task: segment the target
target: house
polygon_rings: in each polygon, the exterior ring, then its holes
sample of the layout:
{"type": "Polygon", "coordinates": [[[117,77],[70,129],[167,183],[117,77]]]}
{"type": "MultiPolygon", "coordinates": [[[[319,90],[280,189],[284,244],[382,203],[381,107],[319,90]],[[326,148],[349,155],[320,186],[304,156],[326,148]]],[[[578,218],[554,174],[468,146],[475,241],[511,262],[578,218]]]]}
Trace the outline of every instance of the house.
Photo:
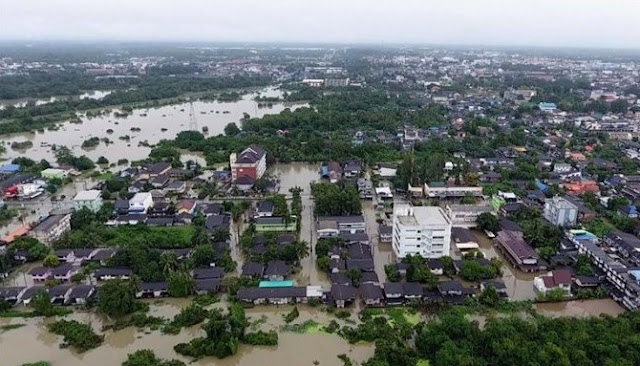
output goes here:
{"type": "Polygon", "coordinates": [[[455,244],[458,251],[463,252],[473,250],[479,250],[479,245],[476,236],[469,229],[457,227],[453,227],[451,230],[451,236],[452,240],[455,244]]]}
{"type": "Polygon", "coordinates": [[[400,305],[404,303],[404,288],[402,283],[394,282],[386,282],[383,287],[384,291],[385,301],[387,305],[400,305]]]}
{"type": "Polygon", "coordinates": [[[106,261],[112,257],[116,254],[117,250],[116,248],[101,248],[103,249],[98,249],[95,253],[90,259],[92,262],[96,262],[102,265],[106,264],[106,261]]]}
{"type": "Polygon", "coordinates": [[[380,177],[384,179],[389,179],[395,177],[397,172],[397,168],[395,165],[383,164],[379,164],[378,167],[380,177]]]}
{"type": "Polygon", "coordinates": [[[159,189],[164,187],[168,184],[169,180],[169,176],[166,174],[161,174],[154,177],[149,181],[154,188],[159,189]]]}
{"type": "Polygon", "coordinates": [[[296,240],[295,236],[291,234],[281,234],[277,236],[276,242],[278,246],[285,246],[294,243],[296,240]]]}
{"type": "Polygon", "coordinates": [[[0,287],[0,298],[10,304],[16,304],[19,300],[22,294],[26,291],[26,287],[22,286],[15,286],[11,287],[0,287]]]}
{"type": "Polygon", "coordinates": [[[82,191],[79,191],[73,199],[74,207],[77,211],[83,208],[87,208],[93,212],[98,212],[102,206],[103,202],[102,197],[102,192],[99,190],[86,190],[82,191]]]}
{"type": "Polygon", "coordinates": [[[363,170],[363,166],[361,161],[356,160],[352,160],[346,162],[343,169],[343,174],[345,178],[352,178],[359,177],[361,174],[363,170]]]}
{"type": "Polygon", "coordinates": [[[330,298],[335,306],[339,308],[343,308],[348,305],[354,302],[357,294],[357,290],[352,286],[338,285],[335,284],[331,286],[330,294],[330,298]]]}
{"type": "Polygon", "coordinates": [[[346,260],[346,270],[354,269],[358,269],[363,272],[371,272],[375,270],[374,262],[372,258],[350,258],[346,260]]]}
{"type": "Polygon", "coordinates": [[[522,232],[506,230],[501,230],[494,240],[497,249],[499,249],[505,255],[505,259],[522,271],[527,272],[533,272],[546,269],[546,264],[542,262],[539,256],[531,246],[525,242],[522,232]]]}
{"type": "Polygon", "coordinates": [[[337,236],[342,233],[350,233],[352,234],[366,232],[366,225],[364,216],[352,215],[350,216],[328,216],[318,217],[317,222],[317,231],[318,237],[326,237],[337,236]]]}
{"type": "Polygon", "coordinates": [[[71,221],[71,214],[62,214],[58,215],[50,215],[39,223],[30,231],[28,235],[37,239],[44,244],[50,245],[61,238],[66,233],[71,230],[70,219],[71,221]]]}
{"type": "MultiPolygon", "coordinates": [[[[440,276],[444,274],[444,266],[441,260],[439,259],[427,259],[426,265],[430,270],[433,274],[440,276]]],[[[405,273],[406,275],[406,270],[405,273]]]]}
{"type": "Polygon", "coordinates": [[[262,201],[258,204],[256,212],[256,217],[272,217],[273,213],[274,205],[272,201],[262,201]]]}
{"type": "Polygon", "coordinates": [[[200,279],[221,279],[225,273],[223,268],[217,267],[202,267],[193,269],[193,278],[197,280],[200,279]]]}
{"type": "Polygon", "coordinates": [[[235,181],[235,185],[237,189],[243,192],[247,192],[252,189],[255,184],[255,180],[253,178],[246,176],[241,176],[235,181]]]}
{"type": "Polygon", "coordinates": [[[40,174],[43,179],[49,180],[54,179],[58,179],[62,180],[66,178],[68,176],[68,172],[66,170],[54,168],[48,168],[43,170],[42,170],[40,174]]]}
{"type": "Polygon", "coordinates": [[[342,177],[343,171],[341,166],[338,162],[330,161],[321,167],[321,171],[320,173],[322,179],[328,179],[330,183],[337,183],[342,177]]]}
{"type": "Polygon", "coordinates": [[[117,215],[123,215],[128,213],[129,208],[129,204],[128,200],[124,199],[117,199],[114,204],[114,213],[117,215]]]}
{"type": "Polygon", "coordinates": [[[348,244],[347,247],[348,257],[351,259],[372,259],[372,251],[370,246],[366,244],[360,243],[356,243],[348,244]]]}
{"type": "Polygon", "coordinates": [[[213,215],[218,215],[222,214],[222,208],[221,204],[215,203],[204,203],[206,204],[201,204],[197,205],[197,206],[199,210],[203,215],[207,217],[213,215]]]}
{"type": "Polygon", "coordinates": [[[132,276],[133,272],[130,268],[105,267],[104,267],[100,268],[94,272],[94,277],[99,281],[103,281],[107,280],[116,279],[128,280],[132,276]]]}
{"type": "Polygon", "coordinates": [[[295,217],[290,218],[289,223],[285,222],[285,218],[281,217],[258,217],[255,221],[255,231],[259,233],[270,232],[283,232],[288,231],[290,232],[295,231],[296,224],[295,217]]]}
{"type": "Polygon", "coordinates": [[[322,289],[318,286],[309,286],[305,287],[256,287],[240,289],[237,293],[236,298],[241,301],[256,304],[272,304],[279,305],[291,303],[306,303],[310,298],[321,299],[323,296],[322,289]]]}
{"type": "Polygon", "coordinates": [[[173,248],[175,249],[170,249],[162,250],[161,252],[166,255],[168,254],[174,256],[178,261],[182,261],[186,260],[190,258],[193,250],[190,248],[173,248]]]}
{"type": "Polygon", "coordinates": [[[567,296],[571,296],[571,292],[572,276],[570,270],[554,270],[543,276],[539,276],[534,278],[534,287],[540,294],[545,295],[550,291],[554,290],[559,289],[565,292],[567,296]]]}
{"type": "Polygon", "coordinates": [[[638,218],[638,211],[636,205],[632,204],[631,205],[627,205],[620,208],[619,208],[618,212],[623,215],[628,217],[629,218],[633,219],[638,218]]]}
{"type": "Polygon", "coordinates": [[[392,241],[392,227],[388,225],[382,224],[380,224],[378,228],[379,240],[382,242],[387,242],[387,243],[392,241]]]}
{"type": "Polygon", "coordinates": [[[268,261],[266,268],[264,272],[263,278],[264,278],[270,281],[280,281],[284,280],[286,276],[288,276],[291,272],[291,266],[283,261],[278,260],[268,261]]]}
{"type": "Polygon", "coordinates": [[[128,187],[128,192],[131,193],[136,193],[140,192],[145,189],[146,184],[147,186],[148,181],[146,180],[138,180],[134,182],[128,187]]]}
{"type": "Polygon", "coordinates": [[[48,292],[50,299],[51,303],[61,305],[67,303],[67,297],[71,290],[73,286],[71,285],[58,285],[53,287],[49,288],[48,292]]]}
{"type": "Polygon", "coordinates": [[[213,233],[217,230],[230,230],[231,220],[230,216],[226,215],[209,215],[205,220],[205,226],[209,231],[213,233]]]}
{"type": "Polygon", "coordinates": [[[418,300],[422,298],[423,294],[423,290],[421,285],[417,282],[407,282],[403,283],[403,291],[405,300],[418,300]]]}
{"type": "Polygon", "coordinates": [[[376,284],[367,283],[363,284],[359,287],[359,293],[362,300],[366,306],[381,306],[384,299],[384,294],[382,288],[376,284]]]}
{"type": "Polygon", "coordinates": [[[447,281],[439,282],[437,286],[438,290],[443,297],[448,296],[463,296],[463,287],[461,282],[453,280],[455,281],[447,281]]]}
{"type": "Polygon", "coordinates": [[[145,223],[147,220],[147,215],[142,213],[136,213],[134,214],[130,214],[117,216],[115,219],[110,220],[106,222],[106,225],[114,226],[127,225],[136,225],[140,223],[145,223]]]}
{"type": "Polygon", "coordinates": [[[180,200],[176,205],[176,214],[183,214],[194,215],[196,210],[196,201],[194,200],[180,200]]]}
{"type": "Polygon", "coordinates": [[[330,259],[329,268],[329,272],[332,274],[338,273],[346,270],[346,262],[344,259],[338,258],[332,258],[330,259]]]}
{"type": "Polygon", "coordinates": [[[175,221],[173,217],[148,217],[146,221],[146,225],[150,227],[169,227],[174,225],[175,221]]]}
{"type": "Polygon", "coordinates": [[[199,295],[208,294],[214,294],[219,292],[222,284],[222,279],[203,279],[201,280],[195,280],[195,293],[199,295]]]}
{"type": "Polygon", "coordinates": [[[145,165],[142,170],[140,174],[141,179],[148,179],[156,177],[160,175],[167,174],[172,168],[170,163],[166,162],[159,162],[145,165]]]}
{"type": "Polygon", "coordinates": [[[0,174],[7,175],[18,173],[21,170],[21,166],[18,164],[5,164],[0,167],[0,174]]]}
{"type": "Polygon", "coordinates": [[[59,249],[54,251],[54,253],[60,262],[65,263],[69,263],[73,262],[74,258],[74,253],[73,249],[59,249]]]}
{"type": "Polygon", "coordinates": [[[242,276],[247,277],[257,278],[258,277],[262,278],[264,274],[265,269],[263,264],[254,262],[247,262],[243,264],[242,269],[242,276]]]}
{"type": "Polygon", "coordinates": [[[348,286],[352,286],[353,284],[350,278],[348,277],[343,273],[339,273],[335,272],[337,273],[331,273],[330,272],[329,277],[331,284],[336,284],[348,286]]]}
{"type": "Polygon", "coordinates": [[[80,268],[78,267],[67,264],[63,264],[62,266],[56,267],[51,270],[51,273],[54,279],[60,281],[70,281],[72,276],[80,272],[80,268]]]}
{"type": "Polygon", "coordinates": [[[186,192],[187,187],[186,182],[182,181],[175,181],[167,184],[164,188],[164,192],[167,194],[182,194],[186,192]]]}
{"type": "Polygon", "coordinates": [[[136,298],[157,298],[164,297],[168,296],[168,286],[167,282],[142,282],[139,287],[135,295],[136,298]]]}
{"type": "Polygon", "coordinates": [[[129,213],[135,214],[142,213],[146,213],[153,205],[153,199],[151,193],[147,192],[139,192],[134,195],[129,201],[129,213]]]}
{"type": "Polygon", "coordinates": [[[73,287],[72,287],[66,296],[66,302],[73,305],[85,305],[89,299],[95,296],[97,292],[97,287],[92,285],[78,285],[73,287]]]}
{"type": "Polygon", "coordinates": [[[52,273],[51,268],[45,267],[35,267],[35,268],[30,269],[29,274],[34,282],[42,281],[46,281],[52,278],[52,273]]]}
{"type": "Polygon", "coordinates": [[[232,153],[230,156],[230,163],[232,178],[232,182],[238,184],[237,180],[242,177],[247,177],[254,181],[261,178],[264,174],[266,170],[266,151],[262,148],[255,145],[251,145],[239,154],[232,153]]]}
{"type": "Polygon", "coordinates": [[[575,279],[575,285],[580,288],[593,288],[598,287],[601,283],[601,282],[597,276],[576,276],[575,279]]]}
{"type": "Polygon", "coordinates": [[[366,283],[372,283],[377,285],[380,284],[380,280],[377,274],[373,271],[369,271],[371,272],[362,272],[362,277],[360,277],[360,285],[362,285],[366,283]]]}
{"type": "Polygon", "coordinates": [[[488,287],[492,287],[497,291],[499,295],[503,297],[507,297],[508,296],[507,292],[507,288],[505,284],[502,280],[495,279],[493,280],[482,281],[480,284],[480,289],[481,291],[485,291],[488,287]]]}
{"type": "Polygon", "coordinates": [[[542,112],[551,113],[555,112],[557,109],[557,105],[554,103],[544,102],[540,102],[538,105],[539,108],[542,112]]]}
{"type": "MultiPolygon", "coordinates": [[[[19,301],[26,306],[29,305],[34,296],[41,291],[43,291],[48,293],[48,288],[44,286],[40,286],[38,284],[37,286],[33,286],[26,288],[19,298],[19,301]]],[[[0,291],[2,291],[1,288],[0,291]]]]}

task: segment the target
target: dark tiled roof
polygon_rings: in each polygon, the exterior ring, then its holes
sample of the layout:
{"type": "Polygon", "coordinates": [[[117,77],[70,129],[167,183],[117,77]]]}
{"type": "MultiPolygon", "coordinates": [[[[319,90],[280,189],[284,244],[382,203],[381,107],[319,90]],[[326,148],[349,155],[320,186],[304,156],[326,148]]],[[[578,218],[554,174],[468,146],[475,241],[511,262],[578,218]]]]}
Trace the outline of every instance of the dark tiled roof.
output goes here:
{"type": "Polygon", "coordinates": [[[195,268],[193,272],[193,279],[207,279],[222,278],[224,275],[224,269],[217,267],[203,267],[199,268],[195,268]]]}
{"type": "Polygon", "coordinates": [[[248,262],[243,264],[242,271],[242,275],[247,276],[262,276],[264,273],[264,265],[260,263],[252,262],[248,262]]]}
{"type": "Polygon", "coordinates": [[[379,285],[369,284],[362,284],[359,289],[360,295],[363,299],[368,300],[374,300],[381,299],[384,297],[382,289],[379,285]]]}
{"type": "Polygon", "coordinates": [[[355,299],[357,291],[354,287],[350,286],[340,285],[335,285],[335,284],[331,286],[331,297],[335,300],[351,300],[355,299]]]}

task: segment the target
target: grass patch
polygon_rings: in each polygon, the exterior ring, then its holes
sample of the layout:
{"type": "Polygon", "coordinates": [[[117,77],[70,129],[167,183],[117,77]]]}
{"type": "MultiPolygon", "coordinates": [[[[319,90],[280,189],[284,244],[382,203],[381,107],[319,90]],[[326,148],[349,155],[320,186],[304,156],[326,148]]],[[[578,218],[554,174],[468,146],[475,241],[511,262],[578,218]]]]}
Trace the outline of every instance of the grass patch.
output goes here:
{"type": "Polygon", "coordinates": [[[252,331],[256,331],[260,329],[261,325],[266,323],[268,319],[269,318],[265,315],[262,315],[260,318],[255,320],[250,323],[250,328],[252,331]]]}
{"type": "Polygon", "coordinates": [[[430,365],[429,361],[424,359],[420,359],[416,364],[416,366],[428,366],[430,365]]]}
{"type": "Polygon", "coordinates": [[[308,320],[302,323],[290,324],[282,325],[279,330],[283,331],[292,332],[300,334],[309,333],[317,333],[322,331],[322,326],[314,320],[308,320]]]}

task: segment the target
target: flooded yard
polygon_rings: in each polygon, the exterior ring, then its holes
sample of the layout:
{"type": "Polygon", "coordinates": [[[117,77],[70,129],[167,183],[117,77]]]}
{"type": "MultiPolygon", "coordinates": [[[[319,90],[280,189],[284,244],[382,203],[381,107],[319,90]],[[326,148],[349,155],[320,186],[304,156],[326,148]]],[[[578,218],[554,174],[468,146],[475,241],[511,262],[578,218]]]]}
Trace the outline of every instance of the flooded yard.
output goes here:
{"type": "Polygon", "coordinates": [[[577,317],[583,317],[605,315],[615,316],[625,312],[625,309],[622,307],[612,299],[594,299],[592,300],[579,300],[555,303],[539,303],[535,305],[535,309],[541,314],[552,317],[568,316],[577,317]]]}
{"type": "MultiPolygon", "coordinates": [[[[154,145],[163,139],[173,139],[179,132],[190,129],[190,103],[181,103],[154,108],[134,110],[129,116],[119,118],[114,115],[115,111],[98,117],[88,117],[84,114],[80,117],[81,123],[63,122],[57,131],[32,132],[4,135],[0,140],[9,145],[13,142],[31,141],[34,147],[24,150],[14,150],[8,147],[4,158],[11,159],[26,154],[33,160],[47,159],[54,162],[54,153],[51,149],[51,145],[63,145],[69,147],[75,154],[86,155],[95,161],[99,156],[104,156],[111,162],[115,162],[119,159],[137,160],[147,158],[150,148],[138,144],[142,142],[154,145]],[[92,137],[107,138],[112,142],[108,145],[102,142],[97,146],[85,149],[81,148],[82,142],[92,137]],[[119,139],[128,135],[130,140],[119,139]]],[[[259,107],[254,98],[259,95],[270,96],[280,96],[280,90],[270,87],[244,95],[240,100],[233,102],[203,101],[194,101],[193,106],[199,132],[203,127],[207,127],[209,136],[221,134],[228,123],[234,122],[239,125],[245,113],[253,117],[261,117],[267,114],[277,114],[289,107],[292,110],[308,104],[300,103],[275,103],[270,106],[259,107]]]]}

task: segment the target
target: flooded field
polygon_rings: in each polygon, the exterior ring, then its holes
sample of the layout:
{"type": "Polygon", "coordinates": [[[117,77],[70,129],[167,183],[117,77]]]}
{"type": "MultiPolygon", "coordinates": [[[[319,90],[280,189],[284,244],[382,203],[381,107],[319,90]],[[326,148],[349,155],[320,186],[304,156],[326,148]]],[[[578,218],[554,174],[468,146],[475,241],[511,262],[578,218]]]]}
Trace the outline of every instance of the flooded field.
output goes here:
{"type": "MultiPolygon", "coordinates": [[[[93,161],[102,155],[112,162],[125,158],[132,161],[147,158],[150,148],[138,144],[157,144],[160,140],[174,138],[179,132],[190,129],[190,103],[182,103],[155,108],[134,110],[127,118],[119,118],[114,115],[115,111],[98,117],[80,117],[81,123],[63,122],[59,130],[5,135],[0,138],[5,144],[28,141],[33,142],[33,147],[25,150],[14,150],[8,147],[4,158],[11,159],[26,154],[34,160],[45,159],[52,161],[54,154],[50,145],[63,145],[72,149],[74,153],[88,155],[93,161]],[[112,142],[107,146],[103,141],[97,146],[87,149],[81,148],[83,141],[92,137],[107,138],[112,142]],[[129,140],[119,139],[128,136],[129,140]]],[[[199,131],[206,126],[210,135],[217,135],[223,133],[225,125],[232,122],[239,124],[245,113],[253,117],[261,117],[267,114],[277,114],[287,108],[294,109],[307,105],[302,103],[278,103],[260,108],[254,98],[258,95],[271,97],[280,95],[280,91],[272,87],[244,95],[240,100],[234,102],[200,101],[192,102],[199,131]]],[[[104,96],[100,93],[82,95],[88,98],[104,96]]]]}
{"type": "MultiPolygon", "coordinates": [[[[136,328],[132,327],[117,331],[106,331],[103,345],[97,348],[81,354],[69,349],[59,349],[62,338],[47,331],[46,325],[54,319],[0,319],[0,325],[11,324],[26,324],[26,326],[0,333],[0,349],[2,349],[2,365],[19,365],[23,363],[44,360],[50,361],[54,366],[61,365],[77,366],[84,365],[120,365],[126,358],[127,354],[140,349],[152,349],[159,357],[179,359],[189,363],[190,359],[182,357],[173,351],[173,345],[204,335],[199,325],[185,329],[178,335],[164,335],[159,331],[140,331],[136,328]],[[29,345],[26,352],[25,344],[29,345]]],[[[240,365],[247,366],[278,365],[311,365],[316,361],[321,365],[339,365],[343,363],[335,356],[346,353],[353,361],[361,362],[373,355],[373,344],[350,345],[343,339],[338,336],[324,333],[307,333],[303,334],[279,332],[279,345],[275,347],[256,347],[240,345],[237,355],[226,359],[204,358],[194,363],[198,365],[219,365],[223,366],[240,365]]],[[[283,316],[292,310],[291,305],[282,307],[263,307],[247,310],[247,316],[253,321],[261,319],[261,329],[266,330],[276,329],[284,323],[283,316]]],[[[173,316],[189,301],[177,300],[151,306],[151,315],[173,316]]],[[[311,318],[322,324],[327,324],[335,318],[319,310],[310,309],[301,312],[301,316],[294,322],[300,323],[311,318]]],[[[105,320],[93,314],[79,313],[69,316],[70,319],[91,323],[98,333],[105,320]]]]}

